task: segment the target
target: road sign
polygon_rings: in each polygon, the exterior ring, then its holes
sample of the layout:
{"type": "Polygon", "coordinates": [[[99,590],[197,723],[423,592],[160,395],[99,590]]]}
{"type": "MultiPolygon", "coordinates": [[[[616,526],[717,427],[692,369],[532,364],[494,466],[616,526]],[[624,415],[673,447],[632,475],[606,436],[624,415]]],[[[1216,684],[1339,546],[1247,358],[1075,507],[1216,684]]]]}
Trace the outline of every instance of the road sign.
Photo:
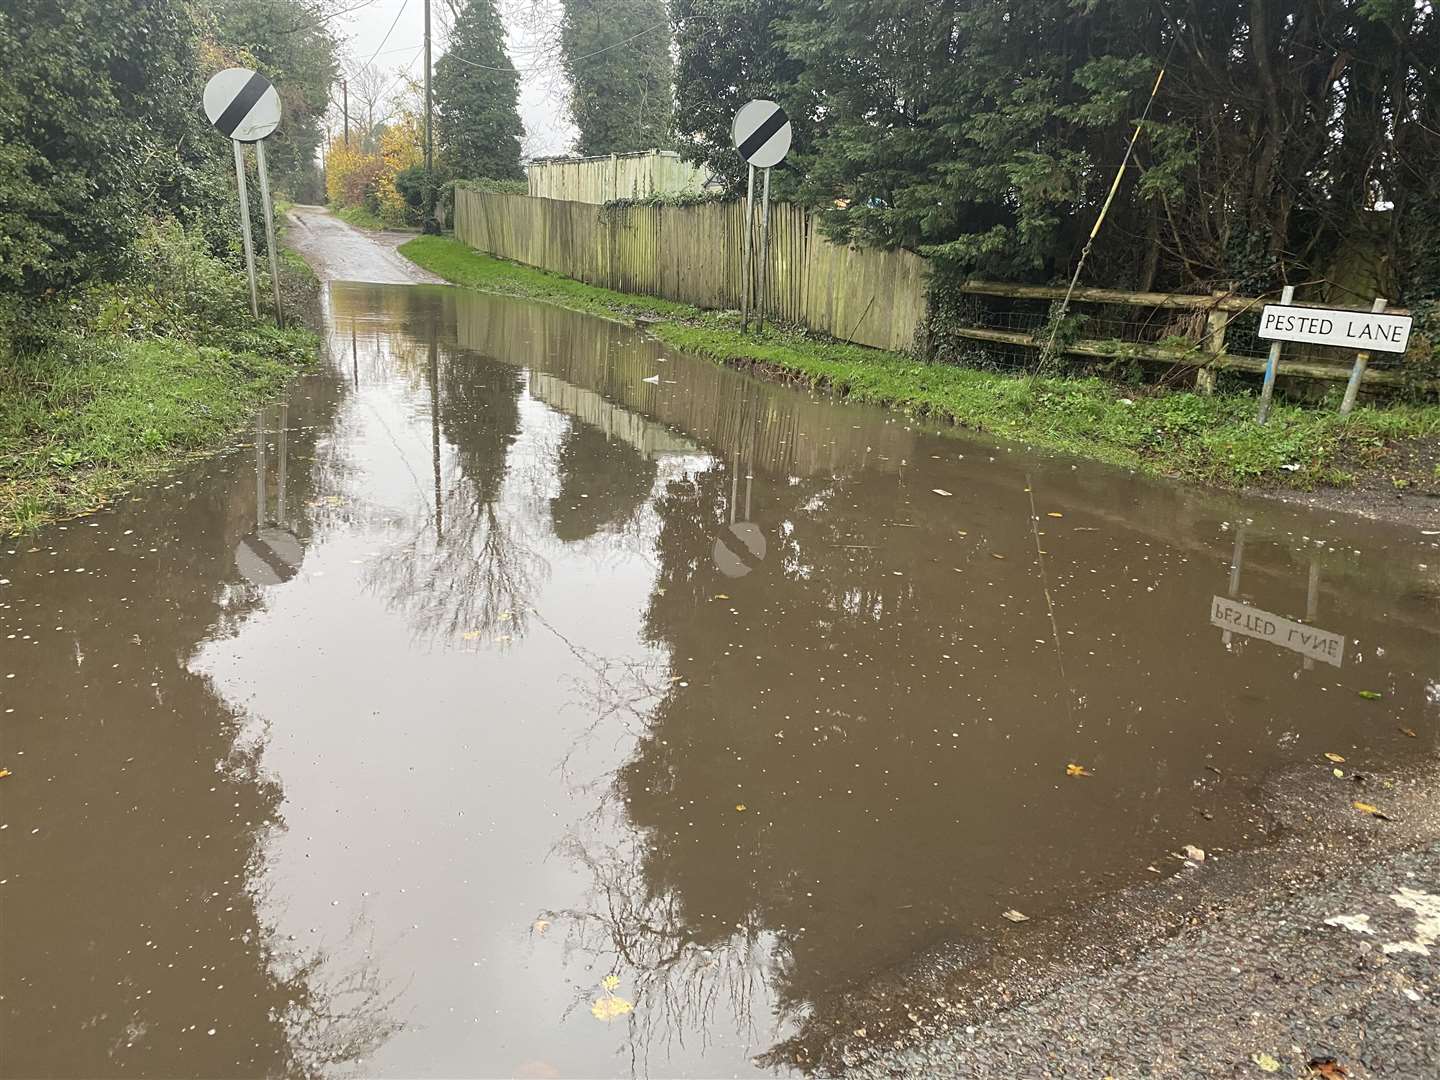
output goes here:
{"type": "Polygon", "coordinates": [[[1268,641],[1301,654],[1308,659],[1317,659],[1338,668],[1342,666],[1346,639],[1343,635],[1287,619],[1226,597],[1212,596],[1210,622],[1227,631],[1268,641]]]}
{"type": "Polygon", "coordinates": [[[1262,310],[1258,334],[1261,339],[1318,344],[1358,350],[1402,353],[1406,350],[1413,319],[1408,316],[1340,309],[1317,308],[1270,304],[1262,310]]]}
{"type": "Polygon", "coordinates": [[[757,564],[765,559],[767,548],[765,536],[759,526],[752,522],[741,521],[731,524],[726,532],[716,539],[712,551],[712,559],[719,570],[728,577],[739,578],[750,574],[757,564]]]}
{"type": "Polygon", "coordinates": [[[769,168],[782,162],[790,148],[792,139],[792,127],[783,109],[775,102],[757,99],[747,103],[738,110],[732,124],[732,139],[742,158],[755,167],[769,168]]]}
{"type": "Polygon", "coordinates": [[[209,120],[223,135],[241,142],[255,142],[268,136],[275,130],[281,120],[281,103],[278,93],[268,79],[257,72],[242,68],[230,68],[217,73],[208,81],[203,94],[203,104],[209,120]]]}

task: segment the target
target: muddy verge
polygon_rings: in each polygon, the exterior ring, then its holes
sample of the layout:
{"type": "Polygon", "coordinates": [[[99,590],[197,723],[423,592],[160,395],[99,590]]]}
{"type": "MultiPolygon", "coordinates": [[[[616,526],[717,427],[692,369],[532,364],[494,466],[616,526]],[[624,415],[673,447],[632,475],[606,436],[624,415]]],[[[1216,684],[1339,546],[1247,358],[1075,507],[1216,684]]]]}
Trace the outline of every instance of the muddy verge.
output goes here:
{"type": "MultiPolygon", "coordinates": [[[[1151,865],[1156,882],[1078,901],[1051,918],[1009,923],[999,910],[987,934],[945,941],[906,964],[840,994],[767,1055],[764,1063],[816,1075],[907,1076],[945,1044],[945,1060],[958,1068],[963,1062],[952,1044],[987,1024],[1003,1024],[1022,1010],[1045,1011],[1047,999],[1067,994],[1079,983],[1149,956],[1171,966],[1178,985],[1184,980],[1185,957],[1197,946],[1185,939],[1209,933],[1220,920],[1249,920],[1261,935],[1266,931],[1264,909],[1295,897],[1322,898],[1337,892],[1336,881],[1354,867],[1378,867],[1407,856],[1434,871],[1436,842],[1440,842],[1440,780],[1429,767],[1391,776],[1355,773],[1336,780],[1322,767],[1304,767],[1258,789],[1234,792],[1236,807],[1262,807],[1250,812],[1255,846],[1242,851],[1209,850],[1198,860],[1182,849],[1151,865]],[[1356,808],[1356,803],[1381,809],[1381,817],[1356,808]]],[[[1440,1052],[1440,1041],[1431,1039],[1428,1052],[1440,1052]]],[[[1091,1010],[1102,1029],[1106,1014],[1091,1010]]],[[[981,1069],[959,1075],[993,1075],[981,1069]]]]}

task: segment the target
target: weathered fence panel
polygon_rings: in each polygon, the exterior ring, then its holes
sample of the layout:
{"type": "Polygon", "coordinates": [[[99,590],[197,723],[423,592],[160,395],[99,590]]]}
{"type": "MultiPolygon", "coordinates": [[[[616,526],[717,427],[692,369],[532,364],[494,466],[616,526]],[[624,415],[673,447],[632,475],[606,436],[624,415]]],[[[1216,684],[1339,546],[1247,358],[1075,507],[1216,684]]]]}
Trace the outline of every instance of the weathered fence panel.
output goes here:
{"type": "MultiPolygon", "coordinates": [[[[692,207],[640,206],[619,209],[576,202],[460,189],[456,191],[455,233],[463,242],[480,250],[603,287],[666,298],[710,309],[738,309],[741,300],[740,255],[744,241],[744,207],[736,203],[710,203],[692,207]]],[[[899,351],[912,349],[926,312],[925,260],[909,252],[845,247],[825,240],[811,215],[801,208],[783,204],[772,207],[766,292],[770,317],[861,344],[899,351]]]]}
{"type": "Polygon", "coordinates": [[[595,204],[621,199],[642,199],[657,194],[692,194],[701,192],[708,177],[707,171],[683,160],[673,151],[652,150],[638,153],[576,158],[541,159],[526,166],[529,196],[595,204]]]}

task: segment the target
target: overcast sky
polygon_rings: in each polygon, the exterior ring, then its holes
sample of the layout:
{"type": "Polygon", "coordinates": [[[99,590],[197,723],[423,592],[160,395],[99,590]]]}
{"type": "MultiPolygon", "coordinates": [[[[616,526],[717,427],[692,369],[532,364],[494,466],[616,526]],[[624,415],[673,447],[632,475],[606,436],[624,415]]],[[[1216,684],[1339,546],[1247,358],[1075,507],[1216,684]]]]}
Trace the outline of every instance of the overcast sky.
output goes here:
{"type": "MultiPolygon", "coordinates": [[[[537,55],[537,40],[529,26],[538,23],[553,27],[559,20],[559,0],[499,0],[506,24],[508,52],[521,76],[519,109],[527,132],[524,151],[528,157],[568,152],[574,134],[563,104],[564,81],[554,64],[537,55]]],[[[423,73],[422,49],[424,0],[378,0],[336,19],[335,27],[348,60],[347,69],[353,72],[373,56],[375,67],[395,77],[405,69],[418,79],[423,73]]],[[[446,30],[451,18],[447,0],[432,0],[433,64],[446,48],[446,30]]]]}

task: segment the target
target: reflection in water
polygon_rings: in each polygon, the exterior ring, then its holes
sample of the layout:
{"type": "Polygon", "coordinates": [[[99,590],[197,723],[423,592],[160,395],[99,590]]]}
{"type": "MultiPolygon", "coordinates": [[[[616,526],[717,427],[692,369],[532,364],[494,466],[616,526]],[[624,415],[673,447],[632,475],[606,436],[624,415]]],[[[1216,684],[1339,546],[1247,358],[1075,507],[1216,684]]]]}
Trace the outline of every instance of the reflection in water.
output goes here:
{"type": "Polygon", "coordinates": [[[1228,850],[1266,841],[1265,786],[1336,751],[1375,770],[1434,752],[1438,724],[1434,555],[1390,531],[1232,501],[936,433],[674,354],[629,328],[531,304],[432,287],[334,286],[330,310],[335,366],[260,420],[254,447],[177,474],[92,524],[58,529],[5,557],[0,613],[22,660],[5,686],[6,782],[3,1069],[15,1074],[715,1075],[774,1068],[830,1072],[855,1028],[847,993],[937,947],[989,940],[1006,907],[1040,920],[1141,879],[1181,843],[1228,850]],[[1343,667],[1292,657],[1236,627],[1194,617],[1216,603],[1348,630],[1343,667]],[[1385,723],[1354,707],[1359,687],[1384,693],[1385,723]],[[590,1009],[602,996],[634,1005],[609,1023],[590,1009]]]}
{"type": "MultiPolygon", "coordinates": [[[[266,738],[257,718],[218,695],[211,680],[188,666],[198,643],[262,614],[268,599],[261,586],[294,576],[303,555],[288,512],[315,490],[309,458],[295,474],[287,472],[288,413],[282,408],[276,429],[257,419],[253,464],[234,452],[137,494],[107,515],[50,529],[33,544],[22,541],[7,552],[3,612],[8,671],[25,655],[4,696],[4,756],[10,767],[0,848],[4,911],[0,923],[0,1042],[6,1076],[319,1076],[368,1054],[398,1030],[385,980],[375,967],[341,962],[276,932],[259,880],[271,838],[283,832],[283,786],[261,766],[266,738]]],[[[291,399],[301,430],[323,429],[334,415],[336,386],[315,378],[291,399]]]]}

